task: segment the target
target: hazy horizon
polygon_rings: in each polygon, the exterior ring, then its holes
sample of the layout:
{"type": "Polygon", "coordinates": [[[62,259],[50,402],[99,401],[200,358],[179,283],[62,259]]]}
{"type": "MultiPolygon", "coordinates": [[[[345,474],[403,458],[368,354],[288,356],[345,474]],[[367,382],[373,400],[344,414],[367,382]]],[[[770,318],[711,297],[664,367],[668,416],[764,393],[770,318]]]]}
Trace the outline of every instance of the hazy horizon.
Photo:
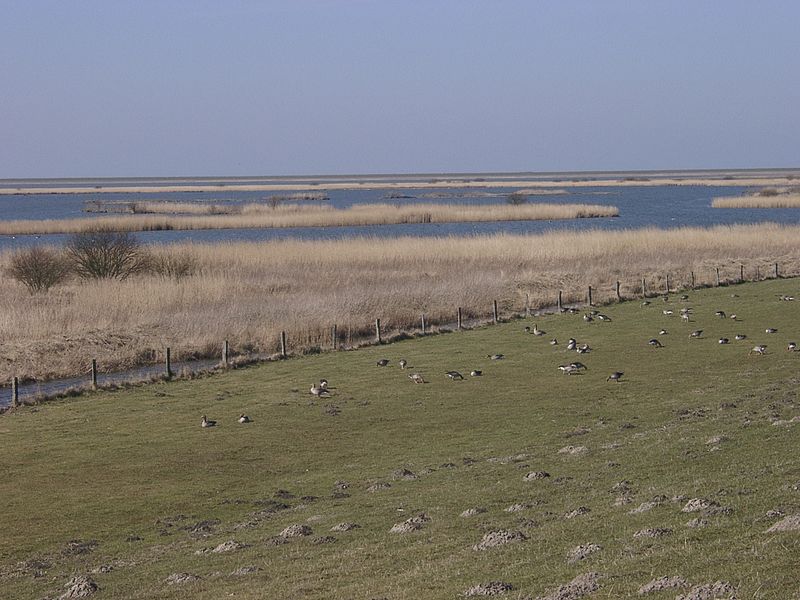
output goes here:
{"type": "Polygon", "coordinates": [[[697,3],[687,0],[665,3],[568,1],[562,3],[458,0],[420,1],[316,0],[218,3],[211,0],[127,3],[0,0],[0,67],[6,92],[0,95],[0,179],[160,177],[297,177],[361,175],[612,172],[797,168],[800,125],[800,64],[795,29],[800,19],[800,5],[791,1],[697,3]]]}

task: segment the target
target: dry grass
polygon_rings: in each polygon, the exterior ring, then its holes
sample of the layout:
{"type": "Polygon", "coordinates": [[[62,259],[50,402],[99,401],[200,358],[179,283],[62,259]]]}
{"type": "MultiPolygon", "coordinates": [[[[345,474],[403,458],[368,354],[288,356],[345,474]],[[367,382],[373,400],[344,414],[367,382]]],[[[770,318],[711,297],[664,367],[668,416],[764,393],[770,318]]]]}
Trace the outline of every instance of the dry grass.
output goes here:
{"type": "Polygon", "coordinates": [[[777,195],[753,195],[734,197],[723,197],[717,198],[712,201],[712,207],[717,208],[796,208],[800,207],[800,194],[779,194],[777,195]]]}
{"type": "Polygon", "coordinates": [[[618,209],[612,206],[581,204],[556,204],[530,203],[516,206],[497,204],[485,205],[412,204],[402,205],[380,204],[362,204],[343,209],[336,209],[329,206],[283,205],[273,207],[261,204],[250,204],[242,207],[241,214],[196,216],[148,215],[115,216],[85,219],[0,221],[0,234],[12,235],[70,233],[89,231],[99,228],[121,231],[140,231],[309,227],[357,226],[417,223],[479,222],[494,221],[545,220],[618,216],[618,209]]]}
{"type": "MultiPolygon", "coordinates": [[[[179,280],[144,274],[124,281],[71,282],[42,295],[30,296],[22,285],[8,281],[0,301],[0,380],[13,376],[41,378],[85,372],[90,358],[97,358],[102,368],[119,368],[160,359],[160,350],[169,345],[177,356],[217,356],[224,338],[238,351],[276,352],[280,330],[288,331],[290,349],[330,345],[330,329],[335,323],[344,343],[347,335],[370,334],[374,318],[380,317],[386,332],[416,328],[423,312],[430,323],[451,323],[459,306],[469,315],[489,316],[492,300],[498,300],[502,313],[523,311],[527,295],[532,307],[553,305],[557,290],[563,290],[565,302],[584,300],[588,284],[594,286],[595,302],[612,299],[614,282],[621,281],[623,295],[639,295],[641,277],[647,277],[649,289],[663,289],[663,277],[669,273],[672,286],[688,285],[690,270],[695,272],[698,285],[713,283],[715,266],[721,268],[723,278],[738,279],[740,263],[746,265],[746,276],[752,279],[757,266],[764,277],[778,261],[784,275],[800,272],[800,227],[767,224],[754,226],[572,233],[562,232],[526,236],[496,235],[483,237],[370,239],[193,245],[189,244],[153,248],[154,253],[191,256],[199,267],[195,275],[179,280]]],[[[0,267],[9,265],[10,254],[0,255],[0,267]]]]}

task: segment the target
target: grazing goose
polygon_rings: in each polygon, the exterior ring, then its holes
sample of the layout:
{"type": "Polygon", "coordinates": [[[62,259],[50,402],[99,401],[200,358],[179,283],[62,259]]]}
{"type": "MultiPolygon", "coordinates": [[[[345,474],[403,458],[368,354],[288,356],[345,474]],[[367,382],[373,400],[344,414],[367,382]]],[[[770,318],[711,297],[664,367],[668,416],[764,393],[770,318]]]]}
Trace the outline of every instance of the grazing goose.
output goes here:
{"type": "Polygon", "coordinates": [[[575,339],[571,337],[568,341],[567,345],[567,349],[571,351],[576,349],[577,347],[577,343],[575,339]]]}
{"type": "Polygon", "coordinates": [[[584,344],[576,348],[576,352],[580,354],[590,353],[591,349],[588,344],[584,344]]]}
{"type": "Polygon", "coordinates": [[[208,420],[206,415],[202,415],[201,427],[205,428],[212,427],[216,426],[217,422],[213,420],[208,420]]]}
{"type": "Polygon", "coordinates": [[[237,421],[241,424],[251,423],[251,419],[245,414],[241,414],[237,421]]]}
{"type": "Polygon", "coordinates": [[[655,348],[662,348],[663,346],[659,340],[655,338],[653,338],[648,341],[649,345],[654,347],[655,348]]]}
{"type": "Polygon", "coordinates": [[[492,360],[501,360],[505,358],[506,357],[502,354],[491,354],[486,356],[492,360]]]}
{"type": "Polygon", "coordinates": [[[685,294],[683,295],[681,295],[680,298],[681,301],[687,301],[689,300],[689,296],[685,294]]]}
{"type": "Polygon", "coordinates": [[[690,337],[693,338],[699,338],[702,336],[703,330],[696,330],[692,332],[691,331],[690,337]]]}
{"type": "Polygon", "coordinates": [[[779,298],[782,301],[792,301],[796,298],[792,297],[794,296],[780,295],[779,298]]]}
{"type": "Polygon", "coordinates": [[[613,372],[612,374],[608,376],[607,381],[615,381],[619,384],[620,380],[624,374],[623,372],[613,372]]]}
{"type": "Polygon", "coordinates": [[[584,364],[580,362],[576,361],[571,363],[570,362],[570,366],[576,369],[581,369],[588,370],[588,367],[584,364]]]}
{"type": "Polygon", "coordinates": [[[323,379],[320,380],[319,387],[324,390],[327,390],[329,385],[328,380],[323,378],[323,379]]]}
{"type": "Polygon", "coordinates": [[[728,317],[732,320],[736,321],[737,319],[737,314],[732,314],[728,317]]]}
{"type": "Polygon", "coordinates": [[[718,340],[718,343],[722,345],[730,343],[729,342],[729,338],[727,338],[723,337],[718,340]]]}
{"type": "Polygon", "coordinates": [[[598,314],[597,317],[600,321],[609,322],[613,321],[612,320],[609,316],[602,314],[598,314]]]}
{"type": "Polygon", "coordinates": [[[767,328],[766,330],[765,328],[765,333],[770,334],[778,333],[776,332],[779,331],[775,328],[767,328]]]}
{"type": "Polygon", "coordinates": [[[666,329],[662,329],[659,331],[659,335],[668,335],[668,333],[666,329]]]}
{"type": "Polygon", "coordinates": [[[401,369],[405,369],[407,365],[407,361],[404,359],[400,359],[399,363],[398,363],[401,369]]]}
{"type": "Polygon", "coordinates": [[[641,303],[641,306],[645,307],[650,305],[651,303],[652,302],[646,300],[641,303]]]}
{"type": "Polygon", "coordinates": [[[539,329],[537,324],[534,324],[533,328],[531,332],[533,335],[537,336],[541,336],[545,335],[546,331],[545,333],[544,331],[539,329]]]}
{"type": "Polygon", "coordinates": [[[744,334],[736,334],[734,338],[735,340],[740,341],[744,340],[748,337],[744,334]]]}
{"type": "Polygon", "coordinates": [[[666,316],[671,316],[674,314],[672,310],[666,309],[664,310],[662,310],[662,314],[666,316]]]}
{"type": "Polygon", "coordinates": [[[723,311],[719,310],[715,312],[715,316],[716,316],[720,318],[726,318],[726,313],[723,311]]]}
{"type": "Polygon", "coordinates": [[[473,370],[470,372],[470,376],[474,377],[478,377],[482,376],[482,371],[480,370],[473,370]]]}
{"type": "Polygon", "coordinates": [[[558,340],[555,338],[554,338],[550,340],[550,345],[558,345],[558,340]]]}
{"type": "Polygon", "coordinates": [[[452,380],[462,380],[465,378],[457,371],[449,371],[445,374],[452,380]]]}
{"type": "Polygon", "coordinates": [[[691,314],[688,312],[682,312],[680,316],[681,316],[682,321],[686,322],[687,323],[691,322],[691,314]]]}
{"type": "Polygon", "coordinates": [[[753,354],[761,355],[765,355],[767,346],[763,344],[761,344],[753,347],[748,354],[749,357],[753,354]]]}
{"type": "Polygon", "coordinates": [[[586,322],[591,322],[595,319],[589,314],[584,314],[583,316],[583,320],[586,322]]]}
{"type": "Polygon", "coordinates": [[[559,365],[558,367],[564,374],[569,375],[575,374],[579,372],[579,369],[572,364],[567,364],[565,365],[559,365]]]}
{"type": "Polygon", "coordinates": [[[792,352],[796,351],[797,347],[797,344],[794,342],[789,342],[787,346],[787,351],[792,352]]]}
{"type": "Polygon", "coordinates": [[[387,359],[381,359],[376,362],[376,364],[377,366],[384,367],[388,365],[390,361],[387,359]]]}
{"type": "Polygon", "coordinates": [[[426,383],[423,377],[420,373],[413,373],[409,375],[408,374],[409,379],[413,382],[417,384],[422,384],[426,383]]]}
{"type": "Polygon", "coordinates": [[[317,397],[325,396],[329,396],[330,392],[326,389],[316,384],[312,384],[310,391],[311,394],[317,397]]]}

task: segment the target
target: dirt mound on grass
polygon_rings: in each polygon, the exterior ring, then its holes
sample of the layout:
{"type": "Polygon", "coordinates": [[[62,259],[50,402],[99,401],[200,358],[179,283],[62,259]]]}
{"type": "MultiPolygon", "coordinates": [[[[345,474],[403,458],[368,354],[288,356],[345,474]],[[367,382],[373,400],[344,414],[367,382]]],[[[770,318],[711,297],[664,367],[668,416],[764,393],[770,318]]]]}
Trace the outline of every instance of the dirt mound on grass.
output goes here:
{"type": "Polygon", "coordinates": [[[361,527],[357,524],[348,522],[342,522],[332,527],[329,531],[336,532],[344,532],[352,530],[361,527]]]}
{"type": "Polygon", "coordinates": [[[576,600],[594,592],[600,588],[598,581],[601,577],[599,573],[590,572],[578,576],[568,583],[559,587],[557,590],[546,596],[539,597],[537,600],[576,600]]]}
{"type": "Polygon", "coordinates": [[[551,477],[549,473],[545,471],[534,471],[526,474],[523,479],[525,481],[534,481],[543,479],[551,477]]]}
{"type": "Polygon", "coordinates": [[[405,480],[409,481],[418,479],[418,476],[410,470],[403,468],[395,470],[392,474],[392,478],[396,480],[405,480]]]}
{"type": "Polygon", "coordinates": [[[391,484],[384,482],[378,482],[368,487],[366,491],[372,493],[391,488],[391,484]]]}
{"type": "Polygon", "coordinates": [[[237,569],[231,572],[229,576],[238,577],[249,575],[257,572],[261,570],[260,567],[254,566],[246,566],[237,569]]]}
{"type": "Polygon", "coordinates": [[[568,552],[567,557],[567,563],[573,563],[585,559],[591,555],[602,550],[602,546],[592,543],[584,545],[579,545],[568,552]]]}
{"type": "Polygon", "coordinates": [[[570,519],[587,514],[592,511],[588,507],[581,506],[569,512],[564,515],[564,519],[570,519]]]}
{"type": "Polygon", "coordinates": [[[93,552],[98,547],[98,542],[94,540],[82,541],[84,540],[70,540],[61,551],[62,556],[75,556],[93,552]]]}
{"type": "Polygon", "coordinates": [[[66,591],[62,595],[58,597],[58,600],[68,600],[88,597],[98,591],[98,586],[92,579],[86,576],[80,575],[72,578],[66,585],[66,591]]]}
{"type": "Polygon", "coordinates": [[[479,507],[475,507],[466,510],[460,513],[460,517],[467,518],[481,514],[487,512],[485,508],[479,507]]]}
{"type": "Polygon", "coordinates": [[[699,517],[686,522],[686,526],[690,528],[701,528],[705,527],[709,525],[709,521],[705,519],[699,517]]]}
{"type": "Polygon", "coordinates": [[[714,583],[696,586],[691,589],[688,594],[676,596],[676,600],[735,600],[735,590],[732,585],[726,582],[718,581],[714,583]]]}
{"type": "Polygon", "coordinates": [[[165,583],[169,585],[180,585],[193,582],[198,580],[201,578],[199,576],[189,573],[181,572],[183,573],[174,573],[170,575],[165,579],[165,583]]]}
{"type": "Polygon", "coordinates": [[[640,595],[681,587],[688,587],[689,583],[683,578],[679,576],[662,576],[662,577],[652,580],[639,588],[638,593],[640,595]]]}
{"type": "Polygon", "coordinates": [[[574,456],[578,456],[586,454],[588,452],[588,448],[585,446],[576,446],[568,445],[558,450],[558,454],[566,454],[574,456]]]}
{"type": "Polygon", "coordinates": [[[239,542],[235,540],[229,540],[220,544],[211,550],[212,553],[224,553],[233,551],[248,547],[247,545],[239,542]]]}
{"type": "Polygon", "coordinates": [[[503,545],[524,541],[529,537],[520,531],[499,530],[486,533],[478,544],[473,546],[473,550],[481,551],[503,545]]]}
{"type": "Polygon", "coordinates": [[[720,505],[718,503],[712,500],[703,498],[691,498],[682,509],[681,512],[687,512],[685,513],[696,512],[706,510],[713,507],[717,507],[720,505]]]}
{"type": "Polygon", "coordinates": [[[279,535],[284,539],[289,538],[307,536],[312,535],[313,531],[309,526],[302,524],[294,524],[285,528],[279,535]]]}
{"type": "Polygon", "coordinates": [[[494,596],[503,594],[514,589],[512,585],[508,583],[499,581],[493,581],[474,586],[465,591],[463,595],[467,597],[482,596],[494,596]]]}
{"type": "Polygon", "coordinates": [[[390,533],[408,533],[419,530],[431,519],[424,513],[421,514],[410,518],[405,521],[396,524],[390,529],[390,533]]]}
{"type": "Polygon", "coordinates": [[[791,515],[784,518],[770,527],[766,532],[768,533],[792,531],[800,530],[800,515],[791,515]]]}
{"type": "Polygon", "coordinates": [[[644,537],[651,538],[663,537],[672,533],[672,529],[666,528],[646,528],[638,531],[633,534],[633,538],[640,538],[644,537]]]}

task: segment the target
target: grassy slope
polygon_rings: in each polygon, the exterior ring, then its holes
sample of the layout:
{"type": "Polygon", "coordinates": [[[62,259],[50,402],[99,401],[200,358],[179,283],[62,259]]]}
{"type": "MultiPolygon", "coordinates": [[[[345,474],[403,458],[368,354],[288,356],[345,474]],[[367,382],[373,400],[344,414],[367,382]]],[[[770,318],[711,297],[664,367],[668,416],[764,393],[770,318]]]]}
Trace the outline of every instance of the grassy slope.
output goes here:
{"type": "MultiPolygon", "coordinates": [[[[800,354],[784,352],[785,342],[795,337],[800,304],[779,301],[775,294],[796,293],[796,279],[693,292],[694,325],[661,315],[662,301],[643,308],[636,302],[604,308],[614,322],[586,324],[578,316],[550,316],[536,321],[549,335],[537,337],[523,333],[520,322],[349,352],[308,357],[189,382],[176,382],[90,396],[19,411],[0,417],[0,438],[4,454],[0,490],[4,511],[0,553],[0,597],[35,598],[60,592],[70,575],[110,563],[114,571],[94,575],[104,597],[159,598],[277,597],[330,598],[451,598],[477,583],[503,579],[534,598],[589,570],[606,575],[595,598],[624,598],[654,577],[679,574],[696,584],[728,580],[747,598],[787,598],[798,592],[794,569],[800,555],[800,535],[763,533],[777,519],[764,517],[771,508],[800,515],[800,470],[796,456],[800,423],[776,428],[769,419],[798,416],[795,376],[800,354]],[[691,517],[672,496],[712,498],[734,513],[710,517],[706,529],[686,528],[691,517]],[[309,523],[316,536],[335,535],[336,543],[315,544],[308,537],[275,547],[265,541],[291,523],[309,523]],[[288,506],[251,528],[233,530],[280,488],[293,492],[288,506]],[[486,531],[519,528],[531,539],[479,553],[470,549],[486,531]],[[414,386],[398,367],[377,368],[374,360],[384,356],[395,361],[405,356],[431,383],[414,386]],[[420,532],[390,535],[389,527],[423,510],[432,519],[420,532]],[[599,543],[604,549],[578,564],[567,564],[566,554],[574,545],[599,543]],[[96,540],[100,545],[91,553],[66,558],[60,552],[71,539],[96,540]],[[307,387],[322,376],[336,388],[332,399],[313,402],[307,387]],[[20,561],[37,558],[52,563],[42,578],[18,573],[20,561]],[[208,538],[191,535],[179,527],[206,519],[221,520],[208,538]],[[251,546],[226,554],[193,554],[232,538],[251,546]],[[165,586],[164,578],[179,570],[199,574],[203,580],[182,586],[165,586]],[[590,367],[584,376],[562,376],[555,366],[578,358],[590,367]],[[449,382],[444,370],[483,368],[485,377],[449,382]],[[630,481],[632,504],[614,507],[614,484],[630,481]],[[583,357],[565,351],[564,344],[571,335],[596,349],[583,357]],[[631,515],[627,511],[660,494],[670,498],[646,513],[631,515]],[[673,534],[659,538],[632,538],[645,527],[672,527],[673,534]],[[394,481],[391,473],[403,466],[416,473],[434,469],[414,481],[394,481]],[[769,356],[748,358],[746,351],[755,343],[769,343],[769,356]],[[670,330],[658,351],[645,344],[663,326],[670,330]],[[359,523],[360,529],[332,534],[327,530],[343,520],[359,523]],[[716,338],[745,332],[750,339],[720,347],[716,338]],[[550,479],[525,483],[523,475],[536,469],[550,472],[550,479]],[[249,564],[262,569],[245,577],[229,577],[231,571],[249,564]],[[336,480],[349,481],[348,497],[332,497],[336,480]],[[557,452],[569,444],[589,448],[582,457],[557,452]],[[740,324],[714,317],[717,308],[740,315],[740,324]],[[612,370],[626,371],[624,384],[605,383],[612,370]],[[393,487],[372,494],[365,489],[376,481],[389,481],[393,487]],[[203,413],[220,422],[213,430],[198,427],[203,413]],[[466,519],[458,513],[478,505],[488,512],[466,519]],[[562,517],[581,505],[592,512],[569,520],[562,517]],[[239,412],[247,412],[255,422],[244,427],[235,422],[239,412]],[[706,441],[719,435],[727,437],[714,452],[706,441]],[[504,512],[514,502],[532,505],[522,512],[504,512]],[[704,339],[688,339],[688,330],[705,328],[704,339]],[[507,360],[489,361],[487,353],[505,352],[507,360]],[[517,462],[488,460],[525,453],[517,462]],[[326,403],[342,409],[336,417],[326,413],[326,403]],[[580,426],[591,431],[572,436],[580,426]]],[[[676,589],[647,597],[674,598],[676,589]]],[[[681,305],[676,296],[669,303],[676,313],[681,305]]]]}

